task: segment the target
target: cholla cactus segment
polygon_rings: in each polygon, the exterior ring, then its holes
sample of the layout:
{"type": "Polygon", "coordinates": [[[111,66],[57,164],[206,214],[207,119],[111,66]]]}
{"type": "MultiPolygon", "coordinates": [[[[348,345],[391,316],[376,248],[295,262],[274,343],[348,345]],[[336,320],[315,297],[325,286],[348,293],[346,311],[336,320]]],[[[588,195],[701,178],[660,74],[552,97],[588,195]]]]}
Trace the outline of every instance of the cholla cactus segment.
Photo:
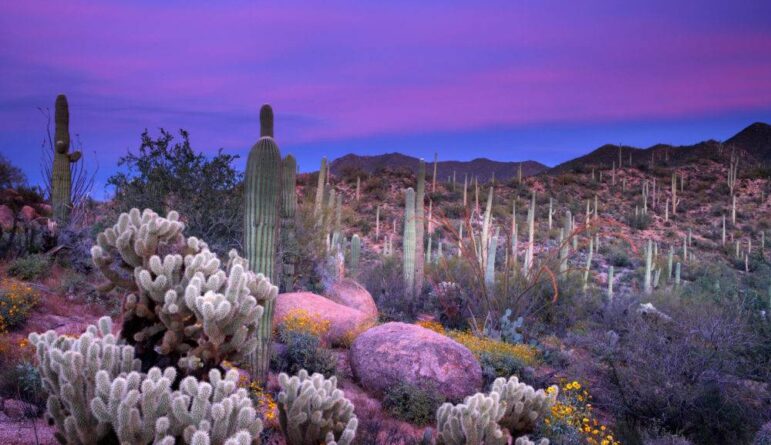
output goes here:
{"type": "Polygon", "coordinates": [[[532,431],[536,425],[536,421],[545,417],[556,401],[559,389],[553,385],[547,392],[541,389],[537,391],[532,387],[519,381],[516,376],[512,376],[507,380],[503,378],[499,378],[494,381],[491,388],[491,394],[497,394],[504,411],[500,420],[500,425],[509,430],[512,434],[532,431]]]}
{"type": "Polygon", "coordinates": [[[548,439],[544,438],[541,439],[537,441],[534,441],[530,440],[528,436],[524,436],[517,438],[514,443],[514,445],[549,445],[550,441],[548,439]]]}
{"type": "Polygon", "coordinates": [[[284,373],[279,374],[279,382],[282,389],[278,396],[279,419],[281,427],[288,445],[316,445],[322,443],[350,444],[354,438],[358,420],[353,412],[354,406],[337,387],[337,381],[334,376],[326,380],[321,374],[315,373],[311,376],[304,369],[295,376],[291,377],[284,373]]]}
{"type": "Polygon", "coordinates": [[[437,411],[437,445],[500,445],[508,443],[509,436],[500,427],[498,423],[504,414],[504,407],[500,402],[498,394],[494,393],[487,395],[479,392],[474,395],[466,398],[463,403],[455,405],[448,403],[443,404],[437,411]]]}
{"type": "Polygon", "coordinates": [[[273,300],[279,291],[262,275],[249,271],[246,260],[231,250],[225,269],[217,255],[209,250],[206,243],[193,237],[183,236],[184,225],[173,210],[165,219],[148,209],[141,213],[135,208],[128,213],[121,214],[115,226],[98,235],[97,244],[92,249],[92,259],[114,285],[133,292],[126,297],[122,337],[137,347],[143,355],[157,353],[171,357],[184,372],[210,369],[223,360],[238,362],[256,348],[255,336],[259,327],[264,305],[273,300]],[[126,277],[129,270],[133,279],[126,277]]]}
{"type": "Polygon", "coordinates": [[[95,396],[97,384],[96,377],[97,373],[103,374],[108,380],[119,375],[140,370],[141,362],[135,358],[133,347],[119,344],[117,338],[112,333],[112,324],[109,317],[102,317],[96,325],[92,325],[78,338],[60,335],[51,330],[43,334],[32,333],[29,337],[31,344],[35,345],[39,372],[41,376],[44,388],[48,394],[47,407],[47,414],[57,428],[56,436],[60,443],[82,445],[97,443],[109,433],[109,427],[105,422],[93,415],[89,407],[90,402],[95,396]]]}

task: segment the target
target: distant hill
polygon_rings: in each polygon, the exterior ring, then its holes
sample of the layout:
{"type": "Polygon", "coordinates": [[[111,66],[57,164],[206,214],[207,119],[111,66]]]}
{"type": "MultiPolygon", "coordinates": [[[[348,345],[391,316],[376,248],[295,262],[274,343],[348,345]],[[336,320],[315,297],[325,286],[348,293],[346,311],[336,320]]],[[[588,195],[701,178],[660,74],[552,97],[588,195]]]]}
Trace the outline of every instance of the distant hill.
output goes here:
{"type": "MultiPolygon", "coordinates": [[[[471,177],[477,176],[479,180],[484,182],[490,180],[494,172],[496,179],[506,180],[517,176],[518,168],[521,163],[523,176],[533,176],[548,170],[547,166],[536,161],[508,162],[495,161],[484,158],[478,158],[470,161],[439,161],[437,167],[437,175],[439,179],[445,179],[455,172],[457,180],[462,181],[465,174],[471,177]]],[[[337,175],[349,170],[361,170],[370,174],[386,167],[394,169],[403,168],[416,172],[419,164],[419,159],[399,153],[390,153],[382,155],[362,156],[354,154],[349,154],[334,160],[330,163],[330,169],[332,173],[337,175]]],[[[433,159],[426,159],[426,170],[429,177],[433,172],[433,159]]]]}
{"type": "MultiPolygon", "coordinates": [[[[621,160],[624,165],[628,165],[630,153],[632,158],[632,163],[636,165],[650,161],[652,153],[655,159],[668,159],[672,165],[687,163],[702,158],[715,157],[721,145],[718,141],[708,140],[691,145],[681,146],[676,146],[665,144],[659,144],[646,148],[640,148],[621,145],[621,160]]],[[[764,164],[771,163],[771,125],[759,122],[752,124],[724,142],[722,146],[727,149],[734,147],[738,150],[745,152],[746,161],[764,164]]],[[[554,167],[548,172],[556,174],[596,165],[610,167],[614,161],[618,166],[619,160],[619,145],[606,144],[587,154],[565,162],[554,167]]]]}

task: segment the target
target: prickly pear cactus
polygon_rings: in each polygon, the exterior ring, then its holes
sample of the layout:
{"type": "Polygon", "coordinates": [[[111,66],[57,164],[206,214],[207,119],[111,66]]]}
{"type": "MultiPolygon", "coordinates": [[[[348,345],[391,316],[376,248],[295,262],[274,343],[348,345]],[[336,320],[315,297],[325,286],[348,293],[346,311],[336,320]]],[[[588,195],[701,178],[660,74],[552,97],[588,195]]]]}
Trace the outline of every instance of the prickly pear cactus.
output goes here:
{"type": "Polygon", "coordinates": [[[81,151],[70,152],[69,115],[68,102],[65,95],[60,95],[56,97],[55,108],[55,125],[54,148],[53,164],[51,172],[51,195],[54,219],[60,224],[67,223],[72,206],[71,189],[72,191],[71,164],[77,162],[81,156],[81,151]]]}
{"type": "Polygon", "coordinates": [[[456,405],[447,402],[438,408],[437,415],[437,445],[502,445],[508,443],[509,436],[502,430],[498,424],[504,413],[504,408],[499,401],[498,394],[492,392],[489,396],[482,393],[478,393],[466,398],[464,402],[456,405]]]}
{"type": "Polygon", "coordinates": [[[278,396],[279,419],[281,427],[288,445],[317,445],[322,443],[344,445],[350,444],[354,438],[358,423],[357,417],[353,413],[354,406],[337,387],[336,377],[325,379],[321,374],[315,373],[310,377],[306,370],[301,370],[297,376],[290,377],[283,372],[279,376],[281,391],[278,396]]]}
{"type": "Polygon", "coordinates": [[[183,235],[184,225],[173,210],[165,219],[148,209],[141,213],[135,208],[128,213],[121,214],[116,224],[98,235],[91,252],[94,263],[110,281],[110,287],[119,287],[130,292],[125,301],[121,336],[137,348],[137,355],[148,365],[156,364],[160,356],[166,356],[186,374],[202,375],[225,359],[239,364],[257,345],[256,333],[261,324],[262,306],[274,300],[278,290],[262,275],[249,271],[245,260],[232,251],[224,269],[216,254],[210,251],[203,241],[183,235]]]}

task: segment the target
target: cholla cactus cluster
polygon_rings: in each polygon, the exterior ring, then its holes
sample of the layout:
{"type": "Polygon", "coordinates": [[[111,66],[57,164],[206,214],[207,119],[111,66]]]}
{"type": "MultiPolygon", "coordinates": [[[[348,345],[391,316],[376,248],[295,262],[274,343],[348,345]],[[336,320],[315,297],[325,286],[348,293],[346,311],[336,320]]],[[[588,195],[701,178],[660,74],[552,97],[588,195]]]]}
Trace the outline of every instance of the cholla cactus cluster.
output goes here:
{"type": "Polygon", "coordinates": [[[148,209],[141,213],[135,208],[128,213],[121,214],[116,225],[99,234],[91,253],[94,263],[111,282],[109,286],[122,288],[133,292],[126,297],[122,336],[137,347],[137,354],[143,358],[156,353],[167,356],[185,372],[199,374],[218,365],[223,360],[239,362],[256,347],[256,335],[265,303],[274,300],[278,290],[263,275],[250,272],[245,260],[232,251],[224,271],[216,254],[210,251],[206,243],[193,237],[183,237],[184,225],[173,210],[165,219],[148,209]]]}
{"type": "Polygon", "coordinates": [[[540,389],[536,391],[533,387],[519,381],[516,376],[512,376],[507,380],[503,378],[499,378],[494,381],[491,388],[491,394],[498,394],[500,402],[505,408],[500,424],[513,433],[532,431],[535,427],[537,421],[547,416],[555,402],[558,392],[557,386],[553,386],[551,390],[547,391],[540,389]]]}
{"type": "Polygon", "coordinates": [[[96,383],[97,397],[92,400],[91,405],[94,415],[101,421],[112,425],[121,444],[143,444],[174,445],[180,436],[187,443],[193,445],[221,444],[228,445],[248,445],[258,442],[263,425],[256,412],[245,388],[237,388],[238,372],[232,369],[223,377],[219,370],[213,369],[208,373],[209,382],[202,382],[192,377],[183,378],[178,391],[172,391],[171,386],[176,376],[176,368],[168,367],[163,372],[158,368],[152,368],[146,375],[133,372],[110,381],[106,371],[97,372],[96,383]]]}
{"type": "Polygon", "coordinates": [[[489,395],[478,393],[466,398],[465,402],[455,405],[446,402],[437,410],[437,445],[502,445],[508,443],[508,436],[501,428],[498,422],[504,414],[504,406],[500,404],[497,394],[493,393],[489,395]]]}
{"type": "Polygon", "coordinates": [[[351,445],[359,422],[353,412],[354,406],[337,387],[336,377],[325,379],[322,374],[315,373],[310,377],[306,370],[301,370],[297,376],[290,377],[284,373],[279,374],[279,382],[282,389],[278,396],[278,403],[280,424],[288,445],[317,445],[321,443],[328,445],[351,445]]]}
{"type": "Polygon", "coordinates": [[[140,361],[134,356],[135,348],[121,343],[112,333],[112,324],[109,317],[103,317],[96,326],[91,326],[78,338],[60,335],[53,331],[30,335],[30,340],[35,346],[43,384],[48,393],[48,414],[57,428],[56,437],[61,444],[82,445],[106,442],[117,439],[120,444],[139,445],[150,444],[175,445],[181,437],[187,445],[248,445],[258,443],[262,426],[246,390],[237,388],[238,371],[230,371],[224,378],[218,370],[211,370],[208,376],[209,382],[201,382],[193,377],[183,379],[177,391],[171,391],[178,371],[174,368],[153,368],[146,374],[140,372],[140,361]]]}
{"type": "MultiPolygon", "coordinates": [[[[546,416],[556,401],[558,389],[555,385],[547,391],[541,390],[536,391],[530,386],[519,382],[515,375],[508,379],[500,378],[495,380],[489,394],[477,393],[465,399],[463,403],[455,405],[446,402],[437,410],[437,444],[443,445],[507,444],[510,437],[535,430],[537,420],[546,416]]],[[[543,439],[534,443],[525,435],[515,441],[515,445],[548,445],[548,440],[543,439]]]]}
{"type": "Polygon", "coordinates": [[[113,378],[119,375],[140,370],[141,363],[134,355],[134,347],[120,344],[112,331],[112,323],[108,317],[103,317],[96,326],[92,325],[78,338],[58,335],[54,330],[41,334],[33,333],[29,335],[30,343],[36,347],[38,368],[44,388],[48,394],[47,405],[47,414],[57,428],[56,437],[61,444],[86,444],[95,443],[106,436],[110,430],[107,425],[97,419],[90,411],[89,404],[95,396],[95,381],[97,372],[102,372],[107,379],[113,378]]]}

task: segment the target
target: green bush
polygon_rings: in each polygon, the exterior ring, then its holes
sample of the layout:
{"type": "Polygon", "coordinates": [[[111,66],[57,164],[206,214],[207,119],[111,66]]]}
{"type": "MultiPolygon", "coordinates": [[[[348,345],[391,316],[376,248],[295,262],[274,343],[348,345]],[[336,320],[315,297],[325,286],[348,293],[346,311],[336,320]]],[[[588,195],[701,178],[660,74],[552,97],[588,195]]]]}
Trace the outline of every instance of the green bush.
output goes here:
{"type": "Polygon", "coordinates": [[[16,277],[22,280],[29,281],[38,278],[46,273],[49,269],[50,265],[49,259],[46,255],[36,254],[15,259],[9,263],[7,270],[8,275],[16,277]]]}
{"type": "Polygon", "coordinates": [[[334,375],[336,368],[336,359],[332,352],[321,346],[319,338],[312,334],[304,332],[292,331],[282,331],[281,337],[285,344],[286,348],[283,352],[274,356],[273,361],[274,369],[280,372],[284,372],[294,375],[302,369],[304,369],[310,373],[319,373],[327,377],[334,375]]]}
{"type": "Polygon", "coordinates": [[[480,354],[480,364],[482,369],[484,382],[486,387],[492,383],[496,378],[501,377],[507,378],[513,375],[518,375],[521,379],[530,381],[524,374],[527,368],[524,362],[516,357],[509,355],[485,353],[480,354]]]}
{"type": "Polygon", "coordinates": [[[436,391],[430,388],[424,388],[414,385],[406,383],[399,383],[386,391],[383,401],[384,408],[396,418],[418,425],[425,425],[435,422],[435,414],[438,407],[445,402],[445,398],[436,391]]]}

